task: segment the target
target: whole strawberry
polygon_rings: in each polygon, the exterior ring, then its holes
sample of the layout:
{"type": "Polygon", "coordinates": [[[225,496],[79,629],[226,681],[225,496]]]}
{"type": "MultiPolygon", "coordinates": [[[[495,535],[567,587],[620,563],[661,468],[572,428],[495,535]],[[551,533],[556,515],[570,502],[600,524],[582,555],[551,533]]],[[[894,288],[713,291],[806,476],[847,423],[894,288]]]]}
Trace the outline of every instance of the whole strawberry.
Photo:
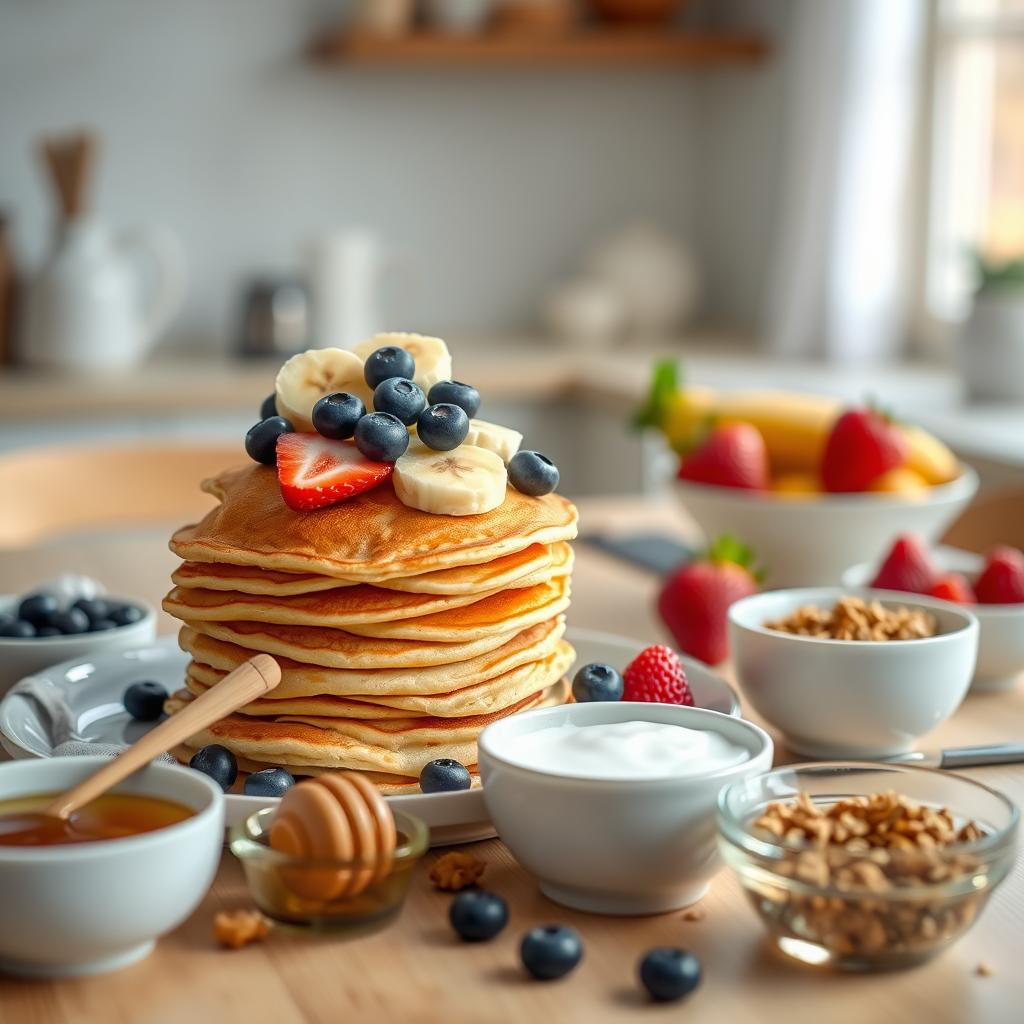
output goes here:
{"type": "Polygon", "coordinates": [[[757,592],[758,580],[752,569],[753,557],[749,547],[727,535],[717,539],[706,555],[681,567],[666,582],[658,598],[658,610],[681,650],[709,664],[716,664],[728,658],[728,607],[737,600],[757,592]]]}
{"type": "Polygon", "coordinates": [[[770,482],[769,459],[764,439],[755,426],[745,422],[729,422],[714,427],[700,444],[683,457],[678,472],[678,479],[726,487],[757,490],[767,490],[770,482]]]}
{"type": "Polygon", "coordinates": [[[832,492],[857,492],[867,490],[876,479],[888,471],[904,464],[908,454],[908,446],[904,434],[889,418],[872,408],[850,410],[842,414],[834,425],[827,440],[821,467],[821,478],[826,490],[832,492]]]}
{"type": "Polygon", "coordinates": [[[987,557],[984,569],[975,582],[975,590],[978,602],[988,604],[1024,603],[1024,552],[1006,545],[994,549],[987,557]]]}
{"type": "Polygon", "coordinates": [[[655,645],[645,649],[628,665],[623,674],[624,686],[622,701],[661,703],[694,706],[694,701],[681,660],[674,651],[663,645],[655,645]]]}
{"type": "Polygon", "coordinates": [[[913,534],[903,534],[898,536],[876,575],[870,584],[872,588],[902,591],[928,595],[937,582],[939,574],[933,564],[926,544],[922,538],[913,534]]]}

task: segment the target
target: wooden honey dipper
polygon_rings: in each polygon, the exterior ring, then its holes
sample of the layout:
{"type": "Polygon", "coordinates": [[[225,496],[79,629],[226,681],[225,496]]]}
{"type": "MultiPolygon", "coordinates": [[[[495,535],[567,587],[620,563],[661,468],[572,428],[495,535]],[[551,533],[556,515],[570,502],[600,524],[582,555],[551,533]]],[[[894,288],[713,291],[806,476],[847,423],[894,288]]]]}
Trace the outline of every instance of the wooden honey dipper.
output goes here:
{"type": "Polygon", "coordinates": [[[271,848],[290,856],[315,860],[356,862],[359,866],[350,868],[318,867],[284,869],[281,876],[290,889],[299,897],[327,902],[343,897],[356,897],[371,884],[382,880],[390,873],[397,844],[397,831],[391,810],[375,786],[358,773],[337,772],[306,780],[291,788],[282,799],[271,826],[269,840],[271,848]]]}

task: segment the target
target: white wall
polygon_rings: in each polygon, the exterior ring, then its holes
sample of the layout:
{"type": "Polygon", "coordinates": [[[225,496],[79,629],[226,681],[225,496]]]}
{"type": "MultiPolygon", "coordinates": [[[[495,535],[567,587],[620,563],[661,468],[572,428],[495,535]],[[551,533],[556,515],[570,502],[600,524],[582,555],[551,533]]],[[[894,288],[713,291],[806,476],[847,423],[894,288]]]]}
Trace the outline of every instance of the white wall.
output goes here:
{"type": "MultiPolygon", "coordinates": [[[[160,220],[173,226],[187,246],[192,280],[187,307],[174,328],[178,337],[227,337],[242,280],[250,273],[296,265],[302,240],[326,226],[367,223],[404,250],[415,269],[413,285],[388,310],[394,323],[422,330],[529,327],[538,296],[553,277],[568,271],[589,240],[637,212],[705,241],[718,235],[706,216],[736,208],[715,185],[718,169],[705,166],[705,150],[731,160],[739,140],[713,125],[702,139],[699,125],[700,75],[667,71],[413,72],[314,69],[299,55],[316,25],[337,12],[313,0],[181,0],[159,5],[120,0],[8,0],[0,10],[0,205],[13,208],[22,251],[34,262],[44,249],[51,211],[32,143],[42,133],[86,124],[102,133],[103,149],[96,198],[105,217],[119,225],[160,220]]],[[[709,246],[716,274],[745,252],[742,223],[709,246]]],[[[732,306],[728,289],[713,283],[711,312],[732,306]]],[[[749,96],[762,72],[736,71],[749,96]]],[[[727,83],[723,113],[744,104],[727,83]]],[[[730,173],[749,185],[753,167],[730,173]]]]}

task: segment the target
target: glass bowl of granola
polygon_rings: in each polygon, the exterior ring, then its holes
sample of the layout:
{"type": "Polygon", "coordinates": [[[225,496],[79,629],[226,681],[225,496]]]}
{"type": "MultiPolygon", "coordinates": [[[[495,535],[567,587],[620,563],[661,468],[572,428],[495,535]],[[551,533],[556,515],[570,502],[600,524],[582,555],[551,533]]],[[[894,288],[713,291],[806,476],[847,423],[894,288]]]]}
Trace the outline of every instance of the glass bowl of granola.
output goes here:
{"type": "Polygon", "coordinates": [[[1003,794],[965,777],[930,769],[848,762],[789,766],[725,787],[719,797],[719,844],[725,860],[732,868],[775,945],[784,953],[806,963],[854,971],[896,969],[924,962],[953,943],[970,928],[1013,865],[1019,811],[1003,794]]]}

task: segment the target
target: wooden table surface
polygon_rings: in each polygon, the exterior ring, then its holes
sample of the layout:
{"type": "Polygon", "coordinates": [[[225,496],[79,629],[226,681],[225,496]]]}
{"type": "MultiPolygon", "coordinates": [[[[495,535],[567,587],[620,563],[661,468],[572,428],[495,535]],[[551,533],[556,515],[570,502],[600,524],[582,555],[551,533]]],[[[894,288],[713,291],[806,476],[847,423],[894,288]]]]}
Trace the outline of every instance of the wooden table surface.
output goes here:
{"type": "MultiPolygon", "coordinates": [[[[702,904],[706,918],[687,923],[678,912],[649,918],[614,919],[571,912],[549,902],[497,839],[469,847],[488,863],[485,884],[509,900],[511,925],[493,943],[462,945],[447,926],[447,895],[432,890],[425,872],[438,853],[431,852],[418,872],[401,920],[375,936],[347,942],[271,936],[269,940],[237,952],[221,951],[212,940],[211,923],[216,910],[251,905],[238,864],[226,852],[215,884],[198,911],[143,962],[116,973],[92,979],[55,982],[0,980],[0,1020],[5,1024],[72,1024],[80,1021],[215,1024],[361,1021],[470,1022],[549,1020],[587,1023],[678,1018],[696,1022],[919,1022],[1009,1022],[1024,1019],[1024,973],[1019,964],[1024,910],[1024,867],[1019,863],[969,935],[933,963],[903,973],[845,976],[793,964],[767,946],[757,919],[727,869],[718,874],[702,904]],[[683,946],[701,958],[705,977],[699,990],[684,1004],[651,1005],[641,996],[635,977],[636,962],[646,948],[666,944],[683,946]],[[569,977],[554,983],[529,982],[518,968],[518,938],[531,925],[562,921],[578,928],[585,944],[584,961],[569,977]],[[976,971],[982,962],[995,972],[985,978],[976,971]]],[[[0,553],[0,590],[18,591],[67,568],[103,578],[113,590],[159,600],[174,562],[159,531],[58,542],[31,551],[0,553]]],[[[607,557],[581,541],[578,545],[571,623],[654,641],[662,636],[650,606],[655,583],[649,575],[607,557]]],[[[1008,694],[970,696],[955,717],[926,740],[927,746],[951,746],[1024,736],[1024,688],[1008,694]]],[[[620,500],[580,504],[584,531],[658,528],[684,534],[686,523],[668,507],[620,500]]],[[[1004,790],[1020,802],[1024,794],[1024,765],[973,769],[968,775],[1004,790]]]]}

